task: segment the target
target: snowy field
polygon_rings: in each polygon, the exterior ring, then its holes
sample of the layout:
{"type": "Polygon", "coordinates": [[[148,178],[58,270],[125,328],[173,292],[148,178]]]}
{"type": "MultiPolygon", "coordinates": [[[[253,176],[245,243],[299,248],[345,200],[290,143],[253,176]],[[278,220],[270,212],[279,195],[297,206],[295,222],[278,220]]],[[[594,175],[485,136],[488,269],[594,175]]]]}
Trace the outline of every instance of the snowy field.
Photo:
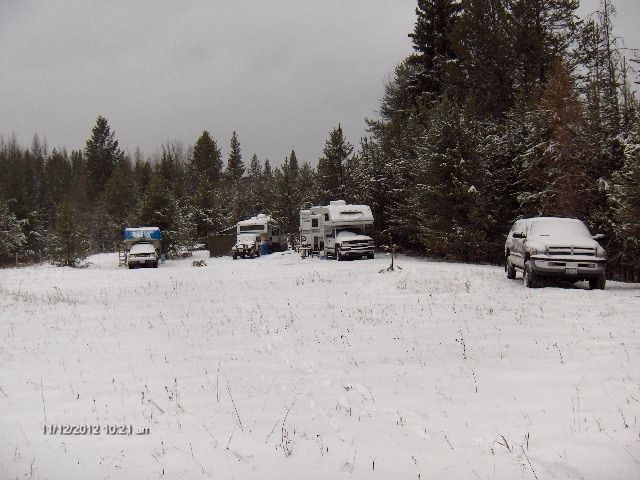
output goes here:
{"type": "Polygon", "coordinates": [[[389,259],[343,262],[302,259],[289,252],[252,260],[206,259],[208,266],[195,269],[189,260],[168,262],[156,269],[118,269],[116,254],[90,257],[90,268],[72,269],[48,266],[0,270],[0,479],[389,478],[514,479],[640,479],[640,286],[610,282],[606,291],[587,291],[585,285],[524,289],[521,278],[507,281],[501,268],[399,258],[400,272],[380,273],[389,259]],[[97,425],[93,435],[43,434],[44,425],[97,425]],[[108,435],[108,425],[131,425],[131,435],[108,435]]]}

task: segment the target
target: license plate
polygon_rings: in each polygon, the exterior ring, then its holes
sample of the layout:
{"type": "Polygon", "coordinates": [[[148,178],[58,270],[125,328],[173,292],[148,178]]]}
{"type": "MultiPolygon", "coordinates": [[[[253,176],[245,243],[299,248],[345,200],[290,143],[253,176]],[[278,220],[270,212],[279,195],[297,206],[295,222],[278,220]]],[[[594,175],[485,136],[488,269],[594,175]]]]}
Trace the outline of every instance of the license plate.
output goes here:
{"type": "Polygon", "coordinates": [[[568,275],[577,275],[578,271],[578,269],[576,268],[566,268],[566,272],[564,272],[568,275]]]}

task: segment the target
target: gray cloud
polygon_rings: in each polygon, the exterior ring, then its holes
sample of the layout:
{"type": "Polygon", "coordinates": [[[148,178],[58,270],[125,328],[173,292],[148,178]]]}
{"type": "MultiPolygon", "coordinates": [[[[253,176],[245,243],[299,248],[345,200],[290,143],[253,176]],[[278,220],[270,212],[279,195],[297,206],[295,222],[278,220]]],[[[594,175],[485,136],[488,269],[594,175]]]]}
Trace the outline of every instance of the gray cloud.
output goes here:
{"type": "Polygon", "coordinates": [[[225,150],[233,129],[238,132],[246,158],[254,152],[277,163],[294,147],[301,159],[315,161],[331,128],[340,121],[354,143],[364,132],[364,117],[373,115],[393,66],[411,51],[407,36],[414,22],[414,0],[374,1],[218,1],[178,2],[88,2],[84,1],[30,2],[4,0],[0,5],[0,49],[4,54],[0,112],[0,133],[6,135],[15,131],[20,141],[27,144],[35,131],[46,137],[51,146],[82,147],[98,114],[106,115],[123,147],[132,150],[137,146],[150,153],[166,141],[177,139],[192,144],[203,129],[209,129],[225,150]]]}
{"type": "MultiPolygon", "coordinates": [[[[246,159],[254,152],[277,163],[294,147],[300,159],[315,162],[330,129],[340,121],[354,144],[365,133],[364,117],[373,116],[395,65],[412,50],[407,34],[413,27],[415,0],[299,0],[121,1],[59,0],[55,2],[4,0],[0,1],[0,51],[3,77],[0,83],[0,135],[15,131],[22,144],[27,144],[36,131],[53,146],[82,147],[98,114],[106,115],[123,147],[132,151],[137,145],[150,154],[164,142],[178,140],[191,145],[204,128],[210,131],[226,151],[232,130],[238,131],[246,159]]],[[[635,0],[617,0],[619,28],[630,46],[640,46],[640,36],[635,28],[640,16],[635,0]]],[[[594,10],[600,0],[583,0],[582,12],[594,10]]]]}

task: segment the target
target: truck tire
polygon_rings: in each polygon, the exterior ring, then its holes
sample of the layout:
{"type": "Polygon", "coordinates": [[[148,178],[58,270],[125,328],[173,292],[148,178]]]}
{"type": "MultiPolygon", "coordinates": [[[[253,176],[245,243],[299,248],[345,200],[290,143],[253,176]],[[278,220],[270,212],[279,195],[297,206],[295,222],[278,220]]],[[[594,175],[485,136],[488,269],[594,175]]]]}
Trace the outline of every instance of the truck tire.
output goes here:
{"type": "Polygon", "coordinates": [[[374,259],[375,255],[373,252],[367,254],[367,259],[374,259]]]}
{"type": "Polygon", "coordinates": [[[335,257],[337,261],[343,261],[344,259],[340,251],[340,249],[337,245],[335,248],[335,257]]]}
{"type": "Polygon", "coordinates": [[[234,253],[233,256],[233,260],[237,260],[237,254],[234,253]]]}
{"type": "Polygon", "coordinates": [[[589,286],[591,290],[597,289],[602,290],[604,290],[606,285],[606,279],[605,275],[601,275],[596,278],[592,279],[589,279],[589,286]]]}
{"type": "Polygon", "coordinates": [[[526,261],[524,267],[524,275],[523,282],[525,287],[530,288],[537,288],[539,285],[539,281],[535,274],[532,270],[531,266],[530,261],[526,261]]]}
{"type": "Polygon", "coordinates": [[[505,260],[505,267],[506,275],[508,279],[515,279],[516,277],[516,273],[517,273],[515,268],[511,263],[508,255],[505,260]]]}
{"type": "Polygon", "coordinates": [[[158,268],[158,263],[157,261],[153,263],[153,268],[158,268]]]}
{"type": "Polygon", "coordinates": [[[131,269],[135,268],[134,267],[133,265],[129,264],[128,263],[128,268],[131,269]]]}
{"type": "Polygon", "coordinates": [[[254,258],[254,253],[253,251],[249,254],[249,258],[252,259],[254,258]]]}

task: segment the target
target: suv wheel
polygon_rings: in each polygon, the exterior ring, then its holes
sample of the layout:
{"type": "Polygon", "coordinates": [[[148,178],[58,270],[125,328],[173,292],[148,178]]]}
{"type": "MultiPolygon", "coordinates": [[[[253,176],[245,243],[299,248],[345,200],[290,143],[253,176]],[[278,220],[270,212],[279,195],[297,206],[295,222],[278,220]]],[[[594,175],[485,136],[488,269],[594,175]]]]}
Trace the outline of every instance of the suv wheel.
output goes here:
{"type": "Polygon", "coordinates": [[[532,270],[531,265],[529,261],[526,261],[524,267],[524,286],[528,288],[538,288],[538,280],[532,270]]]}
{"type": "Polygon", "coordinates": [[[505,260],[505,267],[506,275],[508,279],[515,279],[516,277],[516,270],[515,268],[511,263],[508,255],[505,260]]]}
{"type": "Polygon", "coordinates": [[[589,286],[591,290],[595,289],[604,290],[606,285],[606,278],[603,274],[597,277],[597,278],[589,280],[589,286]]]}

